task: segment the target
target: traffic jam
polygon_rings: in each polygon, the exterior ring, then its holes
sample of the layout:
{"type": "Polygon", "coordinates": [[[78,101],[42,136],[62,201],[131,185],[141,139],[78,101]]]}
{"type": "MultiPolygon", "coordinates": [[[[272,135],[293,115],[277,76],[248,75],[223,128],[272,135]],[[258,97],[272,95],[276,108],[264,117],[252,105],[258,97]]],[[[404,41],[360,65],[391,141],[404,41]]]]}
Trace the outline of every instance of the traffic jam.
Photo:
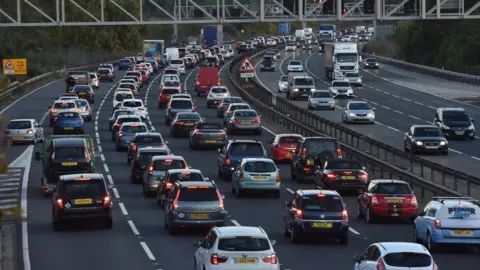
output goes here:
{"type": "Polygon", "coordinates": [[[156,202],[160,215],[164,216],[164,229],[171,235],[178,235],[194,228],[207,228],[206,240],[195,244],[194,269],[281,269],[275,250],[275,243],[261,227],[231,226],[224,196],[215,182],[224,181],[231,186],[230,200],[237,200],[250,194],[280,199],[283,188],[278,164],[289,164],[291,181],[312,187],[294,190],[289,199],[278,204],[284,209],[284,215],[278,217],[280,229],[292,244],[300,244],[311,237],[336,239],[340,245],[347,245],[351,236],[348,211],[356,211],[358,218],[367,223],[376,223],[384,219],[412,223],[412,242],[373,243],[355,257],[354,269],[439,269],[430,253],[442,245],[480,245],[479,203],[471,198],[455,197],[435,197],[422,208],[408,182],[395,179],[371,179],[368,169],[360,162],[346,159],[338,139],[322,137],[304,137],[299,134],[282,133],[272,136],[268,144],[250,138],[265,131],[261,115],[227,86],[222,84],[219,71],[236,53],[288,42],[287,37],[257,37],[233,45],[216,45],[209,49],[177,48],[178,58],[170,60],[168,64],[145,60],[142,54],[122,59],[117,68],[110,64],[101,64],[96,72],[69,72],[66,81],[66,92],[53,101],[45,121],[50,129],[47,133],[35,119],[11,119],[5,130],[5,134],[10,143],[43,143],[41,151],[35,153],[34,159],[44,168],[41,183],[44,196],[52,199],[51,219],[54,231],[68,230],[71,225],[86,220],[93,221],[106,229],[114,228],[112,216],[115,201],[106,177],[97,171],[99,153],[93,134],[88,134],[86,128],[94,117],[97,92],[104,91],[101,84],[119,79],[106,102],[111,102],[113,107],[108,120],[109,141],[103,141],[112,145],[130,169],[129,182],[140,187],[144,196],[156,202]],[[212,160],[212,166],[217,172],[217,179],[211,179],[190,165],[188,156],[177,156],[170,148],[167,138],[181,138],[191,151],[218,151],[218,161],[212,160]],[[152,101],[163,115],[162,122],[169,128],[169,134],[161,134],[150,127],[147,106],[140,96],[150,88],[158,93],[158,99],[152,101]],[[186,69],[198,69],[194,85],[185,85],[186,69]],[[206,118],[197,110],[201,106],[215,112],[216,118],[206,118]],[[343,196],[357,197],[357,205],[346,208],[343,196]]]}

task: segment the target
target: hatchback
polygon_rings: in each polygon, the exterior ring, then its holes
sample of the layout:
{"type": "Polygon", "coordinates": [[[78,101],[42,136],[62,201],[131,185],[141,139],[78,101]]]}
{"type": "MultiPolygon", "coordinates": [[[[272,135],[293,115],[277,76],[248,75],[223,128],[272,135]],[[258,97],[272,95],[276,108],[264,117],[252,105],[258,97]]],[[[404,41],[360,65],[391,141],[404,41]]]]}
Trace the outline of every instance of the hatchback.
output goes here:
{"type": "Polygon", "coordinates": [[[239,197],[246,191],[263,191],[272,192],[276,198],[280,197],[280,188],[281,182],[279,170],[271,159],[265,158],[244,158],[237,167],[232,176],[232,193],[238,197],[239,197]]]}
{"type": "Polygon", "coordinates": [[[75,111],[65,111],[67,112],[62,112],[57,115],[54,122],[53,133],[56,134],[69,133],[84,134],[84,121],[79,112],[75,111]]]}
{"type": "Polygon", "coordinates": [[[31,142],[35,144],[38,141],[43,141],[44,137],[44,132],[42,127],[38,123],[35,119],[15,119],[11,120],[4,131],[5,136],[7,140],[12,143],[22,142],[27,142],[27,143],[31,142]]]}

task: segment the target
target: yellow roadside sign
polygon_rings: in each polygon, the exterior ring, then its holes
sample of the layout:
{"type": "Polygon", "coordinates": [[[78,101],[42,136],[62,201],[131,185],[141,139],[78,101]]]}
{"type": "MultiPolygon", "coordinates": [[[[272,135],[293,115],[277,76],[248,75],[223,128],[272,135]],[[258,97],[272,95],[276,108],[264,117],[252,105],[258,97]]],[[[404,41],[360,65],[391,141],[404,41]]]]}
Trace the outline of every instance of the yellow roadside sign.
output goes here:
{"type": "Polygon", "coordinates": [[[20,58],[18,59],[3,59],[2,64],[3,74],[8,75],[26,75],[27,73],[27,59],[25,58],[20,58]]]}

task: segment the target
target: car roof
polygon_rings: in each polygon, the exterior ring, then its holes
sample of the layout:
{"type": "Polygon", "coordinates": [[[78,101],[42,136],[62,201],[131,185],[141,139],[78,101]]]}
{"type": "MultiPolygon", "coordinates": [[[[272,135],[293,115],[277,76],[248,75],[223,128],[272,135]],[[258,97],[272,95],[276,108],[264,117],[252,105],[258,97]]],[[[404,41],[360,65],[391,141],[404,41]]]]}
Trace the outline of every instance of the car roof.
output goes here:
{"type": "Polygon", "coordinates": [[[54,104],[59,103],[76,103],[72,100],[56,100],[55,99],[54,104]]]}
{"type": "Polygon", "coordinates": [[[450,107],[446,108],[439,108],[440,111],[452,111],[465,112],[465,109],[463,108],[459,108],[461,107],[455,108],[450,107]]]}
{"type": "Polygon", "coordinates": [[[334,190],[313,189],[308,189],[304,190],[302,189],[295,191],[303,196],[315,195],[322,194],[334,196],[340,196],[338,192],[334,190]]]}
{"type": "Polygon", "coordinates": [[[412,128],[438,128],[437,126],[433,125],[412,125],[412,128]]]}
{"type": "Polygon", "coordinates": [[[139,132],[134,135],[136,136],[155,136],[162,137],[162,135],[158,132],[139,132]]]}
{"type": "Polygon", "coordinates": [[[383,252],[381,253],[389,253],[408,252],[421,253],[425,254],[429,254],[429,253],[423,245],[415,243],[403,242],[379,242],[374,244],[380,247],[380,248],[383,252]]]}
{"type": "Polygon", "coordinates": [[[271,159],[267,158],[243,158],[242,161],[245,162],[253,162],[258,161],[267,162],[274,163],[271,159]]]}
{"type": "Polygon", "coordinates": [[[286,133],[282,134],[276,134],[276,136],[280,137],[278,138],[289,137],[301,137],[299,138],[304,137],[300,134],[286,133]]]}
{"type": "Polygon", "coordinates": [[[150,152],[167,152],[171,151],[167,148],[159,147],[151,147],[147,146],[149,147],[142,147],[138,149],[138,152],[140,153],[147,152],[145,153],[150,152]]]}
{"type": "Polygon", "coordinates": [[[83,147],[85,144],[85,139],[83,138],[76,138],[73,137],[69,138],[54,138],[53,141],[54,141],[55,147],[75,147],[79,146],[83,147]]]}
{"type": "Polygon", "coordinates": [[[180,160],[185,161],[185,160],[182,156],[172,155],[168,155],[166,156],[156,156],[152,157],[153,162],[154,161],[159,160],[169,159],[176,160],[180,160]]]}
{"type": "Polygon", "coordinates": [[[141,99],[124,99],[123,102],[136,101],[142,102],[143,103],[141,99]]]}
{"type": "Polygon", "coordinates": [[[405,181],[396,179],[373,179],[375,180],[371,180],[370,183],[380,184],[383,183],[392,183],[409,184],[405,181]]]}
{"type": "Polygon", "coordinates": [[[243,112],[250,111],[257,112],[253,109],[239,109],[234,111],[235,113],[239,112],[243,112]]]}
{"type": "Polygon", "coordinates": [[[326,92],[330,93],[330,91],[328,90],[315,90],[313,91],[314,93],[321,92],[326,92]]]}
{"type": "Polygon", "coordinates": [[[177,98],[174,100],[179,101],[177,100],[184,101],[193,101],[191,99],[185,98],[177,98]]]}
{"type": "Polygon", "coordinates": [[[34,119],[14,119],[10,120],[10,122],[23,121],[31,121],[32,122],[36,120],[34,119]]]}
{"type": "Polygon", "coordinates": [[[63,181],[74,181],[75,179],[82,178],[89,178],[92,180],[104,180],[104,178],[102,174],[98,173],[82,173],[80,174],[72,174],[64,175],[60,176],[60,180],[63,181]]]}
{"type": "Polygon", "coordinates": [[[209,187],[216,188],[214,183],[209,181],[195,181],[181,182],[177,181],[176,184],[180,187],[182,188],[187,187],[198,186],[209,187]]]}
{"type": "Polygon", "coordinates": [[[241,106],[239,105],[244,106],[242,105],[250,106],[246,103],[230,103],[229,106],[241,106]]]}
{"type": "Polygon", "coordinates": [[[135,125],[142,126],[146,126],[146,124],[142,122],[125,122],[127,123],[123,123],[122,126],[122,127],[125,126],[131,126],[135,125]]]}
{"type": "Polygon", "coordinates": [[[354,101],[349,101],[348,104],[370,104],[366,101],[358,100],[354,101]]]}
{"type": "Polygon", "coordinates": [[[268,238],[268,237],[265,232],[261,227],[245,226],[224,226],[222,227],[215,227],[214,229],[219,237],[227,237],[246,236],[259,237],[264,238],[268,238]]]}
{"type": "Polygon", "coordinates": [[[261,144],[261,142],[256,140],[248,140],[244,139],[242,140],[232,139],[234,140],[229,140],[229,143],[256,143],[261,144]]]}
{"type": "Polygon", "coordinates": [[[348,80],[342,79],[340,80],[334,80],[331,82],[332,84],[336,82],[350,82],[348,80]]]}
{"type": "Polygon", "coordinates": [[[168,170],[168,172],[169,174],[185,172],[198,173],[202,174],[201,170],[195,169],[170,169],[172,170],[168,170]]]}
{"type": "Polygon", "coordinates": [[[131,114],[133,115],[120,115],[116,118],[118,119],[127,118],[139,118],[141,117],[135,114],[131,114]]]}

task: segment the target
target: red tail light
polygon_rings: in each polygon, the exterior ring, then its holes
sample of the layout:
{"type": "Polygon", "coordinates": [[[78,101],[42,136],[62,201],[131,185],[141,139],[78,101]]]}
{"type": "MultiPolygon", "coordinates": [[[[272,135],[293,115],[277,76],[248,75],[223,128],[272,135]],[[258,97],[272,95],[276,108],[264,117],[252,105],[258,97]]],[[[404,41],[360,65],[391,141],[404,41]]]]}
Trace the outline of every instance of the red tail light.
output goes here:
{"type": "Polygon", "coordinates": [[[339,159],[343,158],[342,154],[342,150],[339,148],[337,148],[337,155],[339,159]]]}
{"type": "Polygon", "coordinates": [[[306,153],[307,149],[306,148],[302,148],[301,153],[301,157],[304,158],[306,157],[306,153]]]}
{"type": "Polygon", "coordinates": [[[84,120],[82,119],[78,119],[78,123],[84,123],[84,120]]]}
{"type": "Polygon", "coordinates": [[[180,192],[181,191],[178,191],[175,197],[173,202],[173,206],[174,208],[178,208],[178,200],[180,192]]]}
{"type": "Polygon", "coordinates": [[[110,207],[112,203],[111,198],[109,195],[105,195],[103,199],[103,206],[106,207],[110,207]]]}
{"type": "Polygon", "coordinates": [[[211,255],[210,261],[212,265],[218,265],[220,263],[226,263],[228,259],[228,257],[220,256],[216,255],[218,254],[215,254],[215,253],[211,255]]]}
{"type": "Polygon", "coordinates": [[[342,213],[342,220],[344,221],[348,221],[348,214],[347,210],[343,210],[342,213]]]}
{"type": "Polygon", "coordinates": [[[216,189],[216,191],[219,201],[219,206],[220,208],[224,208],[224,203],[221,195],[218,189],[216,189]]]}
{"type": "Polygon", "coordinates": [[[200,82],[198,81],[196,82],[197,86],[200,85],[200,82]]]}
{"type": "Polygon", "coordinates": [[[218,82],[217,85],[220,86],[220,82],[218,82]]]}
{"type": "Polygon", "coordinates": [[[175,122],[175,125],[184,125],[184,122],[175,122]]]}
{"type": "Polygon", "coordinates": [[[412,205],[418,206],[418,202],[416,196],[414,195],[412,195],[411,202],[412,205]]]}
{"type": "Polygon", "coordinates": [[[278,260],[277,261],[276,253],[272,253],[270,256],[262,257],[262,261],[265,263],[277,264],[278,260]]]}
{"type": "Polygon", "coordinates": [[[195,106],[193,104],[191,108],[192,112],[196,111],[195,110],[195,106]]]}
{"type": "Polygon", "coordinates": [[[165,186],[166,189],[172,189],[173,185],[173,184],[169,182],[170,183],[166,183],[165,186]]]}
{"type": "Polygon", "coordinates": [[[239,176],[240,181],[243,181],[244,179],[244,175],[242,172],[239,176]]]}
{"type": "Polygon", "coordinates": [[[8,130],[4,130],[4,134],[9,134],[11,132],[8,130]]]}
{"type": "Polygon", "coordinates": [[[125,135],[124,134],[123,132],[119,132],[118,135],[119,136],[121,137],[125,135]]]}
{"type": "Polygon", "coordinates": [[[229,117],[233,115],[233,112],[231,111],[226,114],[229,116],[229,117]]]}
{"type": "Polygon", "coordinates": [[[229,165],[231,164],[231,160],[227,158],[225,161],[226,164],[229,165]]]}
{"type": "Polygon", "coordinates": [[[228,104],[223,104],[219,107],[224,108],[228,107],[228,104]]]}
{"type": "Polygon", "coordinates": [[[235,123],[236,124],[240,123],[240,120],[232,120],[231,123],[235,123]]]}
{"type": "Polygon", "coordinates": [[[295,218],[298,220],[302,220],[303,218],[303,214],[302,210],[296,210],[295,214],[295,218]]]}
{"type": "Polygon", "coordinates": [[[201,135],[199,134],[204,134],[201,132],[197,131],[193,134],[196,136],[201,135]]]}
{"type": "Polygon", "coordinates": [[[329,173],[328,175],[327,173],[327,178],[332,179],[339,177],[338,176],[338,174],[334,173],[329,173]]]}
{"type": "Polygon", "coordinates": [[[212,95],[212,93],[209,93],[208,96],[211,97],[212,95]]]}
{"type": "Polygon", "coordinates": [[[439,269],[437,265],[434,261],[432,261],[433,265],[432,270],[438,270],[439,269]]]}
{"type": "Polygon", "coordinates": [[[281,180],[280,174],[278,173],[277,172],[276,178],[276,182],[280,182],[281,180]]]}
{"type": "Polygon", "coordinates": [[[259,124],[261,121],[259,119],[255,119],[257,120],[252,121],[252,123],[259,124]]]}
{"type": "Polygon", "coordinates": [[[33,132],[33,130],[29,130],[28,129],[27,134],[32,134],[33,132]]]}
{"type": "Polygon", "coordinates": [[[356,176],[362,180],[368,180],[368,174],[364,173],[361,173],[356,176]]]}
{"type": "Polygon", "coordinates": [[[441,221],[438,219],[437,218],[434,222],[434,227],[437,229],[441,229],[441,221]]]}
{"type": "Polygon", "coordinates": [[[137,146],[135,145],[132,146],[132,151],[135,152],[136,152],[137,148],[137,146]]]}
{"type": "Polygon", "coordinates": [[[143,110],[142,111],[146,109],[144,107],[140,107],[139,110],[143,110]]]}
{"type": "Polygon", "coordinates": [[[56,203],[56,207],[59,209],[64,209],[64,200],[61,198],[57,198],[56,203]]]}
{"type": "Polygon", "coordinates": [[[376,266],[376,270],[386,270],[386,267],[384,263],[383,259],[380,259],[377,264],[376,266]]]}
{"type": "Polygon", "coordinates": [[[379,202],[377,197],[376,196],[372,196],[371,200],[371,204],[378,204],[379,202]]]}

